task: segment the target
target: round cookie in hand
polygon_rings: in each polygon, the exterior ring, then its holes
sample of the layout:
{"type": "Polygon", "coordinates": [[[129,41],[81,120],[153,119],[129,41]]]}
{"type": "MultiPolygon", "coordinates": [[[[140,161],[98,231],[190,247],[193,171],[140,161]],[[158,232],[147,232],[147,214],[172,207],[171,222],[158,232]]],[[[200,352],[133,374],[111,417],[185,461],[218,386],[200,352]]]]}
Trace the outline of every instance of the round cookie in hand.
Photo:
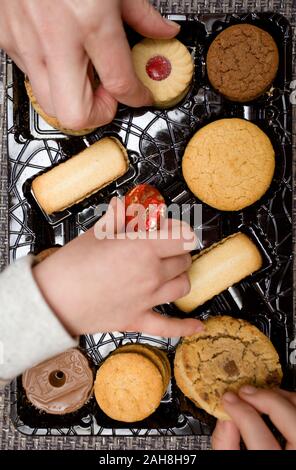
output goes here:
{"type": "Polygon", "coordinates": [[[193,75],[194,67],[192,58],[186,46],[176,39],[161,40],[151,39],[145,39],[135,45],[132,51],[132,56],[135,69],[138,76],[142,82],[151,92],[153,96],[155,106],[162,108],[171,107],[180,102],[187,94],[193,75]]]}
{"type": "Polygon", "coordinates": [[[208,77],[213,87],[223,95],[230,100],[240,102],[246,102],[254,100],[267,91],[270,87],[276,76],[279,64],[279,54],[277,46],[271,35],[265,31],[255,26],[248,24],[240,24],[229,27],[220,33],[212,43],[208,52],[206,61],[208,77]]]}
{"type": "Polygon", "coordinates": [[[33,107],[37,114],[41,116],[44,121],[52,127],[67,135],[76,136],[81,136],[86,135],[94,131],[95,128],[84,129],[80,130],[73,130],[65,128],[62,126],[56,117],[50,116],[42,109],[37,100],[35,96],[31,85],[28,79],[25,79],[25,87],[30,101],[33,107]]]}
{"type": "Polygon", "coordinates": [[[262,197],[269,187],[273,177],[275,166],[275,153],[269,138],[261,129],[252,123],[242,119],[232,118],[218,120],[200,129],[192,138],[186,148],[182,163],[183,176],[190,190],[202,201],[214,208],[225,211],[238,211],[254,203],[262,197]]]}
{"type": "Polygon", "coordinates": [[[227,316],[219,316],[211,318],[204,322],[205,330],[190,337],[184,337],[182,341],[177,348],[174,364],[174,371],[177,384],[184,394],[195,403],[197,407],[202,408],[210,414],[222,420],[230,419],[228,415],[224,410],[221,401],[224,394],[228,391],[236,393],[242,386],[247,384],[262,388],[272,388],[280,385],[282,378],[282,371],[278,355],[269,339],[254,326],[245,321],[227,316]]]}

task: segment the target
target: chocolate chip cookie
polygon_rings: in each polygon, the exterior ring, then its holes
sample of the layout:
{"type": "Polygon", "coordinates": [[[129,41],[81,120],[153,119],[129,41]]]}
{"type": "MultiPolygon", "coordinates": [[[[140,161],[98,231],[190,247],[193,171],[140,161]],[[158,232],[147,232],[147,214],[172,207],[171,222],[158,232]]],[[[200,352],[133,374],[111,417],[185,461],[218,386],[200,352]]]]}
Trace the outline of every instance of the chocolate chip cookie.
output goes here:
{"type": "Polygon", "coordinates": [[[248,384],[262,388],[272,388],[280,385],[282,378],[282,371],[277,352],[268,338],[254,326],[245,321],[227,316],[220,316],[211,318],[204,322],[205,330],[190,337],[184,337],[177,349],[174,364],[174,371],[177,384],[184,394],[189,398],[199,407],[221,420],[228,420],[230,416],[224,411],[221,401],[224,394],[228,391],[236,392],[244,385],[248,384]]]}

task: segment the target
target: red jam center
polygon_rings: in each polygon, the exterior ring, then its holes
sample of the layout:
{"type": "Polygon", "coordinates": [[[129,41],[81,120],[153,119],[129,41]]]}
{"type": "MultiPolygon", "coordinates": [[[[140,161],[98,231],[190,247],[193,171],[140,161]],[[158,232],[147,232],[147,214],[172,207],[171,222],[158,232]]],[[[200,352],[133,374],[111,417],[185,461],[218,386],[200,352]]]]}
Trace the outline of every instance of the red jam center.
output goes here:
{"type": "Polygon", "coordinates": [[[171,64],[169,60],[163,56],[155,56],[148,61],[146,65],[146,70],[148,75],[152,80],[159,81],[165,80],[170,74],[172,69],[171,64]]]}

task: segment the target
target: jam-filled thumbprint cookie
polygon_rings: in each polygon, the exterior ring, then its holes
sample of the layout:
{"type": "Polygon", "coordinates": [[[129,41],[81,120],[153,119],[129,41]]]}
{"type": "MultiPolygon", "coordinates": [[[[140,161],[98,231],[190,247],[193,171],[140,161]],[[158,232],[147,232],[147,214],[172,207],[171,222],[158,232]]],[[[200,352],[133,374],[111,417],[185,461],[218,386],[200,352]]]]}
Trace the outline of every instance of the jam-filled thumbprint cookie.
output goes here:
{"type": "Polygon", "coordinates": [[[194,65],[192,57],[186,46],[176,39],[161,40],[159,39],[144,39],[133,47],[132,52],[133,61],[136,72],[141,81],[151,92],[154,99],[154,106],[161,108],[169,108],[179,103],[187,95],[193,77],[194,65]]]}

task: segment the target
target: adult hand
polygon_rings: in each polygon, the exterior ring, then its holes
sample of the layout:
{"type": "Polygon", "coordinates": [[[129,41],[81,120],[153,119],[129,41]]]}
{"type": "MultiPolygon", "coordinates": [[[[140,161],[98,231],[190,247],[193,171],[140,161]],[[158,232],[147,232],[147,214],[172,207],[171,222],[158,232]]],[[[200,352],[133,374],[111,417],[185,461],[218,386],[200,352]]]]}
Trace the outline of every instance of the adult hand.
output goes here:
{"type": "Polygon", "coordinates": [[[270,419],[286,440],[285,450],[296,450],[296,393],[285,391],[280,389],[268,390],[259,389],[249,386],[245,386],[240,389],[238,396],[229,392],[224,395],[223,404],[225,411],[229,414],[232,419],[231,421],[218,421],[212,437],[212,443],[215,450],[240,450],[240,438],[242,438],[247,448],[251,450],[280,450],[281,448],[278,442],[261,417],[260,414],[268,415],[270,419]]]}
{"type": "Polygon", "coordinates": [[[63,127],[75,130],[96,127],[111,122],[116,112],[118,102],[135,107],[152,104],[150,93],[138,79],[133,68],[130,50],[123,26],[124,21],[145,37],[160,38],[172,38],[180,31],[178,25],[163,18],[147,0],[41,0],[0,0],[1,11],[0,20],[0,47],[6,51],[24,73],[28,76],[37,100],[46,113],[57,118],[63,127]],[[100,78],[101,85],[94,91],[92,84],[92,62],[100,78]]]}

